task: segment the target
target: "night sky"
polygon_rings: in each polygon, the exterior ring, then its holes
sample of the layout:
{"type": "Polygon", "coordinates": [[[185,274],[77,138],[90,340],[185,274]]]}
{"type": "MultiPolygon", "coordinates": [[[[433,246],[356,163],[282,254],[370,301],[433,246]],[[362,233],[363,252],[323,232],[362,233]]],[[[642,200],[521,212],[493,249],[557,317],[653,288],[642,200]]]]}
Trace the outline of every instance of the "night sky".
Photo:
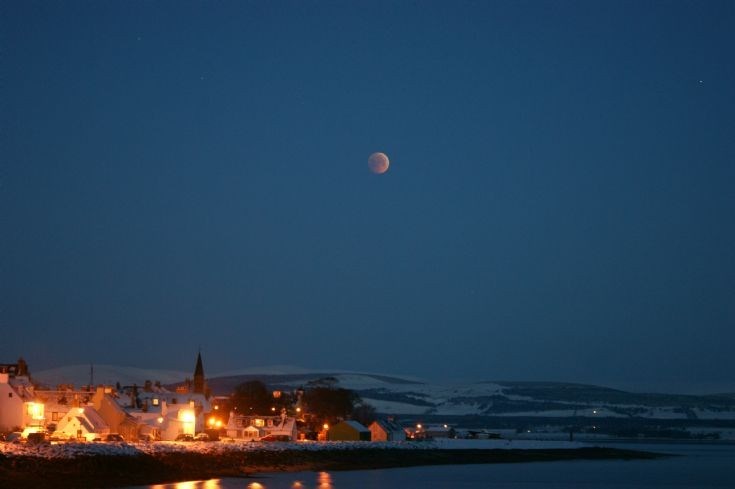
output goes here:
{"type": "Polygon", "coordinates": [[[379,1],[63,2],[1,0],[0,323],[3,363],[23,355],[33,370],[87,362],[190,371],[201,346],[207,373],[276,364],[412,375],[430,379],[551,380],[606,384],[735,382],[735,1],[485,1],[475,2],[379,1]],[[368,171],[367,158],[378,150],[390,156],[390,170],[381,176],[368,171]]]}

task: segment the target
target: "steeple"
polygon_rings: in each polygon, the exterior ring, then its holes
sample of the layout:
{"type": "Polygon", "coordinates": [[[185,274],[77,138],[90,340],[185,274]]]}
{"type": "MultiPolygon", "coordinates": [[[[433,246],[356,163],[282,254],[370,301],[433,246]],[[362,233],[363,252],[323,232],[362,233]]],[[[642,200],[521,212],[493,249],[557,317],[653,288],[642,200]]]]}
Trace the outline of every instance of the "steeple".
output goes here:
{"type": "Polygon", "coordinates": [[[17,370],[16,375],[19,376],[29,376],[28,366],[25,360],[21,357],[20,356],[17,362],[17,370]]]}
{"type": "Polygon", "coordinates": [[[205,382],[203,366],[201,356],[201,350],[198,353],[196,365],[194,374],[193,379],[193,392],[203,394],[205,393],[205,382]]]}

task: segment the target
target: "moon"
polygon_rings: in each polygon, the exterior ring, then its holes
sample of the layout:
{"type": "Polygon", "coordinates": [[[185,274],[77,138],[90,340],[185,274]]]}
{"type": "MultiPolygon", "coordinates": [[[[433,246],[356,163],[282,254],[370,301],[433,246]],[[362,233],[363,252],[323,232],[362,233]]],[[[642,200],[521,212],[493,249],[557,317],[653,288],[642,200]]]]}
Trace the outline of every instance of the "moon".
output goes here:
{"type": "Polygon", "coordinates": [[[387,155],[381,152],[374,152],[368,159],[368,166],[371,172],[377,174],[381,174],[385,173],[388,169],[390,164],[389,159],[387,155]]]}

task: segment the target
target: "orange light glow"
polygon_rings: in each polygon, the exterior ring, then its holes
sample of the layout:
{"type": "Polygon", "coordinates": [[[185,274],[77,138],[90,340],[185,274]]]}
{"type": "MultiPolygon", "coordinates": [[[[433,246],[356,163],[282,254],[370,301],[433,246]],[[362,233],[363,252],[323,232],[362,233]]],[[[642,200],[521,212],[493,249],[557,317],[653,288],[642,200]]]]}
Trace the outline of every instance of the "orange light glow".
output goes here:
{"type": "Polygon", "coordinates": [[[44,404],[40,403],[32,402],[27,403],[27,413],[33,420],[38,421],[44,419],[44,404]]]}

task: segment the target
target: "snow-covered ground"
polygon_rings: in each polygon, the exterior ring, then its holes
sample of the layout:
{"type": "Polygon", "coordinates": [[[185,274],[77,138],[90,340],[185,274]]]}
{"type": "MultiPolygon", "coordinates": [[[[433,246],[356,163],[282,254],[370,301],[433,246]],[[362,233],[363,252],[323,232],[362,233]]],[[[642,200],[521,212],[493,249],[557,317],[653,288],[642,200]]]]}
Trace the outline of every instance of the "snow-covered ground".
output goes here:
{"type": "Polygon", "coordinates": [[[363,400],[375,408],[379,413],[396,413],[412,415],[420,415],[425,413],[427,409],[425,406],[418,406],[404,403],[389,401],[368,398],[364,396],[363,400]]]}
{"type": "Polygon", "coordinates": [[[520,440],[516,439],[512,440],[502,439],[481,440],[461,439],[436,439],[427,443],[434,448],[449,449],[568,449],[592,446],[588,443],[553,440],[548,441],[544,440],[520,440]]]}
{"type": "Polygon", "coordinates": [[[477,440],[437,439],[437,440],[418,442],[300,442],[268,443],[246,442],[196,442],[114,443],[68,443],[33,445],[23,443],[19,444],[0,442],[0,453],[6,456],[30,456],[46,458],[72,458],[99,455],[132,456],[144,453],[150,455],[183,452],[193,452],[207,454],[213,454],[237,451],[274,451],[295,450],[300,451],[374,449],[404,449],[409,450],[426,449],[566,449],[591,446],[585,443],[558,441],[521,440],[477,440]]]}
{"type": "Polygon", "coordinates": [[[699,419],[720,419],[735,420],[735,412],[731,411],[721,412],[723,411],[716,411],[694,408],[693,410],[696,415],[699,419]]]}

